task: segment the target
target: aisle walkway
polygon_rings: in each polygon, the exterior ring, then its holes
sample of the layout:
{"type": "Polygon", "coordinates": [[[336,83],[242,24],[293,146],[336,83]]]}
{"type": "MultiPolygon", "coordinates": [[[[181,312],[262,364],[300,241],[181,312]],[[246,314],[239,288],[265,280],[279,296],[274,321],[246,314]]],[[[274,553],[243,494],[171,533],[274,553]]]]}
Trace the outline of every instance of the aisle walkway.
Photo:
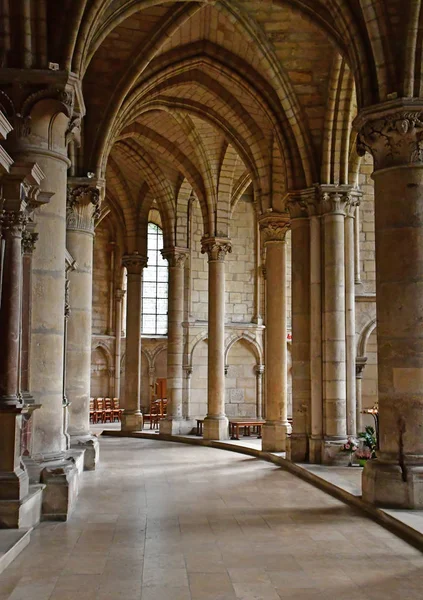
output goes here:
{"type": "Polygon", "coordinates": [[[334,499],[271,464],[221,450],[137,439],[101,439],[102,461],[99,471],[84,474],[84,484],[76,511],[68,524],[42,524],[34,533],[30,545],[0,577],[0,600],[324,600],[421,600],[423,585],[423,555],[383,529],[334,499]]]}

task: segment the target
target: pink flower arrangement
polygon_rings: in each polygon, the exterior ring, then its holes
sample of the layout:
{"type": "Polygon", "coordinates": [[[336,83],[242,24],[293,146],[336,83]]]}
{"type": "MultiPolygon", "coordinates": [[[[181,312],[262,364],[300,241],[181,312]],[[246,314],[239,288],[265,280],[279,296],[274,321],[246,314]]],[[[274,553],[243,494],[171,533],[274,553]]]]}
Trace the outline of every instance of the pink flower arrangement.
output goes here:
{"type": "Polygon", "coordinates": [[[347,442],[344,444],[343,449],[346,452],[352,453],[357,451],[358,447],[357,441],[352,438],[348,438],[347,442]]]}
{"type": "Polygon", "coordinates": [[[369,448],[365,447],[365,448],[358,450],[355,453],[357,460],[368,460],[372,458],[372,452],[369,448]]]}

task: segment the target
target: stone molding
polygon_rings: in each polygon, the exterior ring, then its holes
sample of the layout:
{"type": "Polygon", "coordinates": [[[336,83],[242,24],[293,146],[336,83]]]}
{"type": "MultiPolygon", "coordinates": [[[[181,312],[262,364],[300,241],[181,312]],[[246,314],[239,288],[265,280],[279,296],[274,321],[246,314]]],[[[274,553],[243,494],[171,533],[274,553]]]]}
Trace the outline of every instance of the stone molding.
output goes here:
{"type": "Polygon", "coordinates": [[[187,259],[189,255],[189,250],[185,248],[173,247],[171,248],[166,248],[161,251],[163,258],[167,260],[170,268],[171,267],[183,268],[187,259]]]}
{"type": "Polygon", "coordinates": [[[286,242],[286,236],[290,228],[290,221],[288,213],[280,213],[278,214],[272,214],[266,215],[259,220],[259,225],[264,244],[271,242],[286,242]]]}
{"type": "Polygon", "coordinates": [[[94,186],[86,185],[79,185],[76,187],[68,186],[67,191],[66,227],[69,231],[81,231],[93,234],[96,219],[100,217],[100,207],[101,201],[100,190],[94,186]]]}
{"type": "Polygon", "coordinates": [[[126,293],[126,292],[127,291],[120,288],[115,291],[115,297],[117,301],[121,301],[123,300],[126,293]]]}
{"type": "Polygon", "coordinates": [[[127,270],[128,274],[141,274],[143,269],[147,266],[148,258],[137,253],[137,252],[133,252],[135,253],[123,255],[122,260],[122,264],[127,270]]]}
{"type": "Polygon", "coordinates": [[[357,142],[357,153],[362,157],[367,151],[374,157],[374,171],[392,167],[423,164],[423,101],[403,98],[369,107],[360,112],[353,124],[358,133],[357,142]]]}
{"type": "Polygon", "coordinates": [[[224,262],[226,255],[227,254],[232,252],[232,246],[231,242],[229,238],[222,238],[212,237],[210,238],[203,238],[201,241],[201,253],[203,254],[207,253],[209,262],[214,261],[220,262],[224,262]]]}

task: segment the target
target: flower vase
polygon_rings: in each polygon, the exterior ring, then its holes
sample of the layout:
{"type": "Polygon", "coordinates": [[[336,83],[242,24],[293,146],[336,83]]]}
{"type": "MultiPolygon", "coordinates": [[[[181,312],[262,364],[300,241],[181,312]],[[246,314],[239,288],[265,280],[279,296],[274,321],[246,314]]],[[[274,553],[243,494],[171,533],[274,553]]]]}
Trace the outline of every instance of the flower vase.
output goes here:
{"type": "Polygon", "coordinates": [[[353,465],[352,458],[353,454],[351,451],[349,454],[349,460],[348,467],[352,467],[353,465]]]}

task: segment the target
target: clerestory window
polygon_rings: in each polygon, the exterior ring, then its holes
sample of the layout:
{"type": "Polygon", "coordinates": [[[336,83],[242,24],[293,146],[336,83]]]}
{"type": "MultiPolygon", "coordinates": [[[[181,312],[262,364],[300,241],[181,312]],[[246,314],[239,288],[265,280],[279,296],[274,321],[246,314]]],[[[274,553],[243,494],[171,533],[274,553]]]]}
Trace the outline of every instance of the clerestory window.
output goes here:
{"type": "Polygon", "coordinates": [[[161,252],[163,248],[163,233],[161,228],[153,223],[148,223],[148,263],[143,273],[142,314],[142,335],[167,335],[168,294],[168,270],[167,261],[162,257],[161,252]]]}

